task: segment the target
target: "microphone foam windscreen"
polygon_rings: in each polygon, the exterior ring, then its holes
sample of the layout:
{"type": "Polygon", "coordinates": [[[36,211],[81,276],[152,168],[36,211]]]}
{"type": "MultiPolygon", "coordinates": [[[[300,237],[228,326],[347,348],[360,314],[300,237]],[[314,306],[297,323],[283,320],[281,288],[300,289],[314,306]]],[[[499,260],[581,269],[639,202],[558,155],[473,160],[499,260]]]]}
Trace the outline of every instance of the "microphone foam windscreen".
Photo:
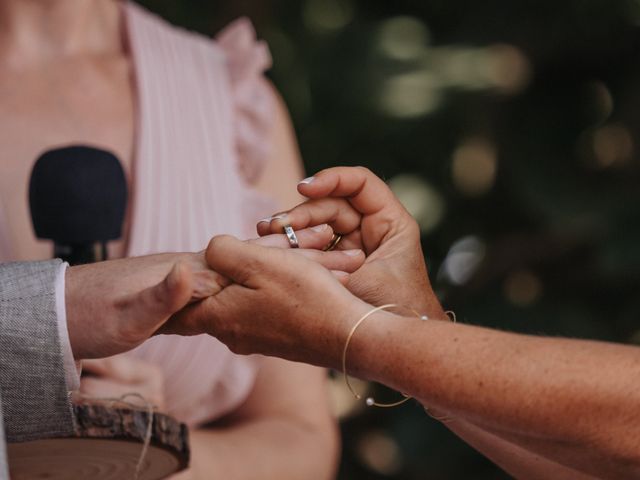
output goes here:
{"type": "Polygon", "coordinates": [[[127,200],[127,185],[122,165],[115,155],[107,151],[87,146],[71,146],[47,151],[38,158],[32,171],[29,188],[29,199],[34,229],[37,237],[52,240],[61,244],[81,244],[103,242],[120,238],[127,200]]]}

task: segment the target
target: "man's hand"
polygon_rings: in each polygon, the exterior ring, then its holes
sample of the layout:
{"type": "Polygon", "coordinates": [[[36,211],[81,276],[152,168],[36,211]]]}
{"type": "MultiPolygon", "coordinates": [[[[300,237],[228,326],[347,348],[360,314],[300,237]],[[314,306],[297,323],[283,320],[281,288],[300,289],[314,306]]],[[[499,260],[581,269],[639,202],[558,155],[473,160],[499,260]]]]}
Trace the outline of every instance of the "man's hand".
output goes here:
{"type": "Polygon", "coordinates": [[[311,200],[256,226],[260,235],[268,235],[279,231],[287,223],[296,230],[326,223],[343,236],[338,249],[363,248],[367,256],[363,267],[350,276],[348,287],[355,295],[374,305],[393,303],[411,307],[433,318],[445,318],[442,308],[430,285],[420,243],[420,232],[417,224],[384,182],[366,168],[337,167],[324,170],[300,183],[297,190],[311,200]]]}
{"type": "Polygon", "coordinates": [[[185,306],[194,298],[198,297],[198,289],[202,293],[213,293],[220,288],[214,277],[202,262],[198,262],[196,254],[160,254],[71,267],[67,269],[65,294],[69,337],[75,360],[106,357],[132,349],[144,341],[173,313],[185,306]]]}

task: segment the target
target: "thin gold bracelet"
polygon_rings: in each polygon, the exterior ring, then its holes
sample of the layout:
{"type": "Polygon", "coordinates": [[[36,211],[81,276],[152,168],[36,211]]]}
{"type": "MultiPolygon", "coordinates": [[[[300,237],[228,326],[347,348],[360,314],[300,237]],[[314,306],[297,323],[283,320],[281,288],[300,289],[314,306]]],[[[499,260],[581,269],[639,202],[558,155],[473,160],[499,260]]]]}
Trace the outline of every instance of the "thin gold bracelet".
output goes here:
{"type": "MultiPolygon", "coordinates": [[[[345,383],[355,398],[359,400],[363,398],[360,394],[356,392],[349,381],[346,365],[347,351],[353,336],[358,327],[371,315],[379,311],[400,306],[396,304],[387,304],[372,309],[361,317],[354,325],[351,329],[347,337],[342,354],[342,367],[345,383]]],[[[401,405],[411,399],[412,397],[402,393],[405,398],[396,402],[390,403],[377,403],[373,397],[368,397],[364,400],[367,406],[374,406],[384,408],[389,408],[401,405]]],[[[405,308],[413,313],[422,320],[428,320],[427,315],[422,315],[413,309],[408,307],[401,307],[405,308]]]]}

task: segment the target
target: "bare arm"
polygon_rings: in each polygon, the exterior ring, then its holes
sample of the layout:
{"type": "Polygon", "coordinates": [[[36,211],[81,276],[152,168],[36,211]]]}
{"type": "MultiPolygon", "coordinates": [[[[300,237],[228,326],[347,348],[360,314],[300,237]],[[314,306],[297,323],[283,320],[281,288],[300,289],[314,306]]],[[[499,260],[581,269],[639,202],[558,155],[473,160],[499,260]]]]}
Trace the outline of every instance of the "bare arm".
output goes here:
{"type": "Polygon", "coordinates": [[[539,480],[546,480],[551,478],[555,480],[597,480],[595,476],[588,475],[532,452],[516,444],[480,428],[461,418],[446,420],[446,426],[455,434],[513,476],[518,479],[539,480]]]}
{"type": "MultiPolygon", "coordinates": [[[[298,228],[312,224],[320,220],[329,222],[337,231],[345,234],[342,245],[364,247],[369,256],[360,274],[353,275],[349,286],[352,292],[374,305],[391,302],[414,306],[434,318],[442,318],[442,311],[426,279],[419,243],[419,237],[415,223],[381,181],[364,169],[337,168],[322,172],[314,177],[314,181],[300,186],[300,191],[313,199],[289,212],[288,217],[260,227],[262,235],[278,228],[282,222],[290,223],[298,228]]],[[[481,417],[466,416],[456,412],[448,412],[446,407],[438,406],[440,410],[455,417],[457,421],[447,424],[451,429],[505,469],[520,478],[581,478],[581,474],[563,464],[564,460],[556,461],[556,457],[545,458],[546,449],[537,448],[530,438],[520,438],[521,433],[501,430],[492,424],[484,425],[481,417]]],[[[527,378],[532,366],[519,364],[525,370],[511,369],[511,381],[521,382],[520,376],[527,378]]],[[[527,400],[536,399],[545,392],[537,389],[534,383],[527,400]]],[[[564,394],[570,397],[581,392],[566,390],[564,394]]],[[[461,347],[451,343],[448,347],[452,352],[461,347]]],[[[553,369],[549,369],[548,376],[557,379],[553,369]]],[[[497,365],[490,362],[486,367],[489,371],[497,365]]],[[[493,392],[498,402],[502,394],[493,392]]],[[[596,421],[607,421],[596,414],[596,421]]],[[[551,361],[556,368],[563,365],[551,361]]],[[[546,437],[543,442],[548,445],[546,437]]]]}
{"type": "Polygon", "coordinates": [[[640,379],[640,350],[632,347],[589,341],[546,338],[511,334],[478,327],[437,322],[422,323],[413,319],[399,319],[381,312],[360,335],[351,354],[354,372],[415,395],[423,404],[439,409],[466,420],[482,429],[535,454],[567,467],[603,478],[637,478],[640,473],[640,379]]]}
{"type": "Polygon", "coordinates": [[[338,446],[337,428],[327,406],[324,370],[271,358],[264,358],[254,390],[246,403],[218,427],[197,430],[192,433],[193,460],[190,478],[204,479],[215,478],[225,478],[230,480],[255,478],[256,472],[260,472],[260,478],[266,480],[312,478],[320,480],[333,478],[337,462],[338,446]]]}
{"type": "MultiPolygon", "coordinates": [[[[462,433],[519,478],[541,478],[529,469],[534,465],[538,472],[562,473],[566,478],[594,477],[616,479],[637,478],[640,473],[640,418],[640,388],[637,384],[640,372],[640,352],[637,348],[600,342],[549,338],[512,334],[479,327],[398,317],[384,312],[372,316],[354,336],[347,365],[351,373],[383,383],[413,396],[425,405],[479,427],[483,432],[468,430],[462,433]],[[509,452],[516,452],[521,458],[507,459],[509,452]],[[571,477],[571,469],[583,473],[571,477]]],[[[237,281],[219,294],[193,307],[209,318],[211,330],[236,352],[258,352],[335,368],[340,368],[342,349],[347,333],[357,319],[372,307],[353,297],[326,271],[285,250],[266,249],[220,236],[212,242],[208,255],[215,267],[237,281]],[[234,308],[233,321],[224,315],[234,308]],[[244,258],[241,265],[229,258],[244,258]],[[294,319],[286,315],[292,311],[298,312],[294,319]],[[261,306],[257,317],[255,305],[261,306]]]]}

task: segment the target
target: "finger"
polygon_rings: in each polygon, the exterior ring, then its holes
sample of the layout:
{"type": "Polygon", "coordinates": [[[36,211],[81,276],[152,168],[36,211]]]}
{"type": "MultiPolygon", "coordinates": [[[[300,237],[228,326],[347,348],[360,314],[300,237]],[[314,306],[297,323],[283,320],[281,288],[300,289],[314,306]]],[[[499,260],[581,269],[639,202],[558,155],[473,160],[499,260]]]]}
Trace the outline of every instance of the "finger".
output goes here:
{"type": "Polygon", "coordinates": [[[333,251],[329,251],[325,252],[317,250],[311,250],[299,249],[292,252],[303,256],[321,265],[330,270],[342,271],[346,273],[352,273],[362,266],[366,258],[364,252],[358,249],[353,250],[333,251]]]}
{"type": "Polygon", "coordinates": [[[270,265],[272,269],[278,270],[282,266],[278,262],[285,250],[272,248],[241,241],[231,235],[219,235],[211,239],[206,251],[206,260],[211,268],[236,283],[247,286],[256,286],[265,264],[270,265]]]}
{"type": "Polygon", "coordinates": [[[229,235],[221,235],[213,238],[210,242],[206,252],[206,259],[211,268],[217,271],[237,284],[254,289],[265,283],[271,284],[275,279],[290,278],[297,276],[302,272],[306,274],[312,274],[314,268],[318,268],[317,272],[323,272],[322,268],[304,257],[310,256],[347,268],[351,268],[355,265],[362,262],[361,252],[321,252],[309,249],[282,249],[266,247],[241,241],[229,235]],[[329,254],[323,257],[323,253],[329,254]]]}
{"type": "Polygon", "coordinates": [[[350,205],[347,200],[340,198],[321,198],[307,201],[288,211],[275,216],[270,219],[265,219],[258,223],[257,228],[258,234],[262,236],[267,234],[280,233],[284,225],[291,225],[295,231],[322,224],[329,224],[334,232],[346,235],[359,228],[362,215],[350,205]]]}
{"type": "Polygon", "coordinates": [[[190,302],[192,302],[200,300],[216,294],[218,293],[230,283],[229,280],[216,272],[209,269],[206,271],[195,272],[193,276],[194,280],[190,302]]]}
{"type": "MultiPolygon", "coordinates": [[[[161,326],[153,335],[164,334],[168,334],[186,336],[198,335],[210,332],[210,326],[215,320],[209,310],[209,306],[217,297],[217,295],[189,305],[172,315],[168,321],[161,325],[161,326]]],[[[233,288],[237,285],[232,285],[227,288],[233,288]]]]}
{"type": "Polygon", "coordinates": [[[346,286],[349,282],[350,277],[349,273],[343,271],[337,270],[332,270],[331,272],[336,279],[343,285],[346,286]]]}
{"type": "MultiPolygon", "coordinates": [[[[299,244],[299,248],[316,249],[321,249],[325,246],[330,243],[333,235],[333,229],[325,223],[307,228],[299,229],[295,227],[294,228],[299,244]]],[[[261,238],[249,240],[249,243],[254,243],[261,246],[281,248],[292,248],[286,236],[282,233],[284,229],[280,228],[279,230],[274,230],[272,234],[267,234],[261,238]]]]}
{"type": "Polygon", "coordinates": [[[304,180],[297,185],[300,193],[310,198],[335,197],[347,197],[352,205],[361,213],[367,215],[372,215],[390,206],[403,208],[400,203],[385,183],[368,169],[363,167],[335,167],[320,171],[312,177],[304,180]]]}
{"type": "Polygon", "coordinates": [[[140,327],[146,327],[155,329],[172,314],[184,307],[191,299],[193,280],[191,270],[184,262],[177,262],[163,281],[152,287],[145,289],[134,298],[127,301],[128,307],[132,310],[131,317],[138,321],[140,327]]]}

